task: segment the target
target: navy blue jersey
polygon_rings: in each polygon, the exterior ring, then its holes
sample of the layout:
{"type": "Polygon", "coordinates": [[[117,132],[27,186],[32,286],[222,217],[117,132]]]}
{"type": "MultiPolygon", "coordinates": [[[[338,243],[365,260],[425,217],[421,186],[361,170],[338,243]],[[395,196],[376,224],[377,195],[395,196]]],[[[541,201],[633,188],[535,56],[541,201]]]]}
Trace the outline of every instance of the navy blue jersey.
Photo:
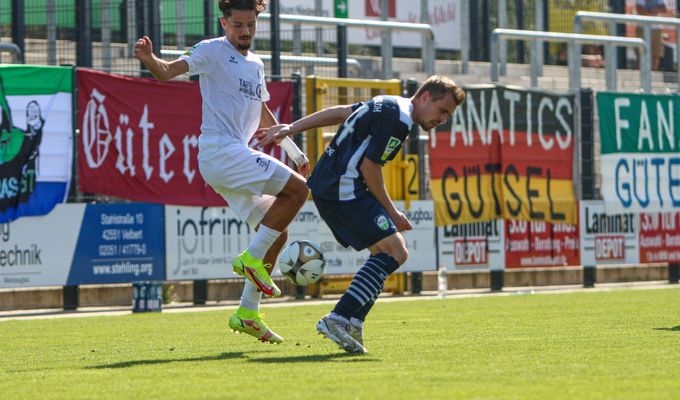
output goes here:
{"type": "Polygon", "coordinates": [[[398,96],[378,96],[368,101],[352,105],[353,112],[341,126],[315,167],[307,183],[314,196],[333,201],[347,201],[364,198],[369,195],[368,189],[359,170],[359,166],[364,157],[382,165],[395,157],[409,133],[413,124],[411,116],[412,104],[410,99],[398,96]]]}

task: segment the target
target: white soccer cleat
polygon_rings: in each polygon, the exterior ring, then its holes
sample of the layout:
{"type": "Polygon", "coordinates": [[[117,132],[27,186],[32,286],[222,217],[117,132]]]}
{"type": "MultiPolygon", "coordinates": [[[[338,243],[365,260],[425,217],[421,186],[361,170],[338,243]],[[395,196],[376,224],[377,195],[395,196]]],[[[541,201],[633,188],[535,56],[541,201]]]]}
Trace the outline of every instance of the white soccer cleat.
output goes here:
{"type": "Polygon", "coordinates": [[[317,322],[316,328],[319,334],[321,334],[330,339],[340,346],[344,350],[349,353],[356,354],[364,354],[368,352],[361,344],[350,335],[350,324],[348,323],[332,319],[330,315],[326,315],[317,322]]]}

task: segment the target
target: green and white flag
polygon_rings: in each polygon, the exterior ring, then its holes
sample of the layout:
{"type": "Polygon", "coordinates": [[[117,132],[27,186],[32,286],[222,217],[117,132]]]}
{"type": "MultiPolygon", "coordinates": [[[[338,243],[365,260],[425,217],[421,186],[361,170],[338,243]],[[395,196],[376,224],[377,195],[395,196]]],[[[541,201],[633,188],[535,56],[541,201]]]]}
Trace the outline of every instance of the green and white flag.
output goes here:
{"type": "Polygon", "coordinates": [[[66,199],[71,176],[73,144],[72,113],[72,81],[73,69],[68,67],[53,67],[18,65],[0,65],[0,224],[24,216],[48,214],[58,204],[66,199]]]}
{"type": "Polygon", "coordinates": [[[597,93],[597,101],[601,141],[601,157],[602,193],[608,213],[631,212],[657,212],[680,211],[680,96],[673,95],[624,94],[616,93],[597,93]]]}

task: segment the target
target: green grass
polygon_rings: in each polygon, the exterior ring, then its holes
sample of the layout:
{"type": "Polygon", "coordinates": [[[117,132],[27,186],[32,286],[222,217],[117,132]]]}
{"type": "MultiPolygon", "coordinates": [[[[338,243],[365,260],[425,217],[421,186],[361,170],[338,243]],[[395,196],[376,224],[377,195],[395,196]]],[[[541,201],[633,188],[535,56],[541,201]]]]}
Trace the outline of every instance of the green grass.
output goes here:
{"type": "Polygon", "coordinates": [[[226,321],[231,311],[155,314],[0,322],[0,398],[5,399],[90,398],[161,399],[215,398],[234,399],[443,399],[464,398],[487,399],[571,399],[626,398],[670,399],[680,397],[680,288],[508,296],[389,302],[377,303],[364,330],[368,355],[350,357],[329,341],[315,334],[315,321],[332,307],[328,305],[264,308],[269,324],[287,339],[281,346],[267,345],[227,331],[226,321]]]}

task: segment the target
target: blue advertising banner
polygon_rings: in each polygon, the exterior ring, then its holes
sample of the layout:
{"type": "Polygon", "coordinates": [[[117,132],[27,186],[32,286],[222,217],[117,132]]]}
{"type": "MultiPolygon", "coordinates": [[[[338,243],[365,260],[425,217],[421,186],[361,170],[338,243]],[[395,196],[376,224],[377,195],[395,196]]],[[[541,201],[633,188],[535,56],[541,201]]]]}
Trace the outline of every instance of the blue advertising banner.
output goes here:
{"type": "Polygon", "coordinates": [[[67,284],[71,285],[88,284],[121,283],[142,280],[165,280],[165,256],[164,209],[163,205],[133,203],[135,204],[95,204],[87,205],[83,219],[67,284]]]}

